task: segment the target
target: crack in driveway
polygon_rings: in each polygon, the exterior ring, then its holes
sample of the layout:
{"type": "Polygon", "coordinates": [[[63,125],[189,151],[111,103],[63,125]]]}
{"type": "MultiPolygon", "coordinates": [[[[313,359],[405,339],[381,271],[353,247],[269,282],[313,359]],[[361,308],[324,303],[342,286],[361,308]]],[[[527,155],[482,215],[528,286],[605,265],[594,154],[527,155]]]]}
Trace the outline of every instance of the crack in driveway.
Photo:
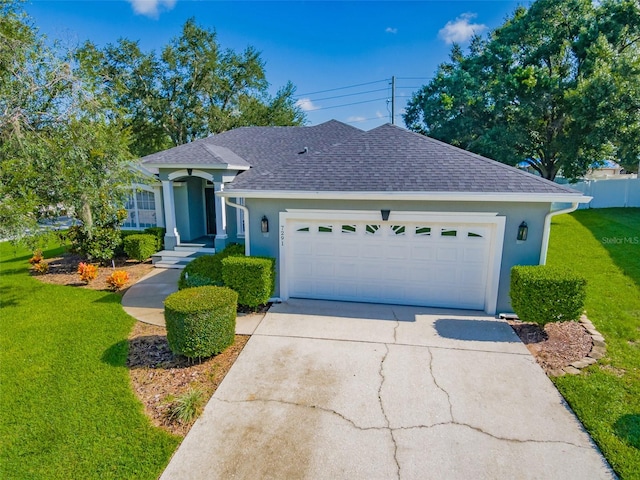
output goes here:
{"type": "MultiPolygon", "coordinates": [[[[388,344],[384,344],[385,349],[385,353],[380,363],[379,374],[381,379],[378,391],[378,399],[381,410],[386,422],[394,448],[394,452],[393,455],[397,471],[397,479],[401,478],[400,472],[401,468],[398,458],[398,446],[391,427],[390,421],[384,406],[382,398],[382,391],[385,381],[384,364],[390,352],[388,344]]],[[[394,337],[395,335],[395,328],[394,330],[394,337]]]]}

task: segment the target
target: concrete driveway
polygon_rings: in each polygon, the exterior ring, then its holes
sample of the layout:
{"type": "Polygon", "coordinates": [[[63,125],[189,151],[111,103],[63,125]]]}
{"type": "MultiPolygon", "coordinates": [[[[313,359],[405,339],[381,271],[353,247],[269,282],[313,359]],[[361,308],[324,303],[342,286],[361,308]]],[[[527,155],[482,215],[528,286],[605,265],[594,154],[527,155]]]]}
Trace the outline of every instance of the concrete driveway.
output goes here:
{"type": "Polygon", "coordinates": [[[303,300],[292,300],[271,308],[164,472],[162,479],[325,479],[596,479],[613,478],[612,472],[570,409],[506,322],[477,312],[303,300]]]}

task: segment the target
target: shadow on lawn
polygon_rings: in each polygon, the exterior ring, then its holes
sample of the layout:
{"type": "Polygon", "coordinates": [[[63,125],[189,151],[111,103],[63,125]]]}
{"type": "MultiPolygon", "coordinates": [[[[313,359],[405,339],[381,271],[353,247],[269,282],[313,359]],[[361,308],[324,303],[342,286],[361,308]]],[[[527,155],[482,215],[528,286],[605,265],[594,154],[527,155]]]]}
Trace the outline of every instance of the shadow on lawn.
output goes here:
{"type": "Polygon", "coordinates": [[[182,356],[176,355],[170,349],[165,335],[145,335],[118,342],[105,351],[102,357],[102,361],[110,365],[118,367],[125,366],[130,369],[148,368],[155,369],[175,369],[188,368],[199,361],[182,356]],[[127,353],[127,358],[123,361],[124,354],[127,353]]]}
{"type": "Polygon", "coordinates": [[[633,447],[640,450],[640,414],[629,414],[621,417],[615,422],[614,427],[616,435],[628,443],[633,447]]]}
{"type": "Polygon", "coordinates": [[[4,308],[17,306],[19,304],[18,300],[20,296],[15,292],[19,289],[9,286],[2,286],[0,289],[0,308],[4,308]]]}
{"type": "Polygon", "coordinates": [[[638,287],[640,286],[640,208],[609,208],[603,209],[578,210],[571,215],[591,232],[595,239],[601,243],[613,261],[627,277],[631,278],[638,287]]]}

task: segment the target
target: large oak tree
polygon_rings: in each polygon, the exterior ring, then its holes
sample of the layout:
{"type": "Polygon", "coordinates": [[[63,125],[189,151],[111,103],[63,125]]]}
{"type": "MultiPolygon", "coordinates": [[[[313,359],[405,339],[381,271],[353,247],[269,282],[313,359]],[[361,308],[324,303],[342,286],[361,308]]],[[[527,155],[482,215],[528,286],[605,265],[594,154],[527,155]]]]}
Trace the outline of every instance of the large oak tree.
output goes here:
{"type": "Polygon", "coordinates": [[[250,46],[241,52],[220,48],[215,31],[199,27],[191,18],[184,24],[181,34],[169,42],[160,53],[142,51],[137,41],[122,39],[101,49],[88,42],[80,49],[78,57],[84,69],[103,81],[104,87],[124,111],[124,119],[133,136],[132,150],[137,156],[141,156],[240,126],[255,125],[301,125],[305,119],[303,112],[295,105],[293,84],[288,83],[273,96],[268,94],[269,84],[266,79],[264,64],[258,51],[250,46]]]}
{"type": "Polygon", "coordinates": [[[615,160],[628,169],[637,171],[640,153],[640,7],[636,0],[605,0],[597,4],[589,0],[538,0],[527,9],[519,7],[505,23],[486,38],[473,38],[467,54],[457,44],[452,49],[450,61],[439,66],[434,79],[414,94],[403,118],[409,128],[511,165],[526,162],[543,177],[553,180],[559,172],[570,179],[584,174],[594,163],[608,159],[615,160]]]}

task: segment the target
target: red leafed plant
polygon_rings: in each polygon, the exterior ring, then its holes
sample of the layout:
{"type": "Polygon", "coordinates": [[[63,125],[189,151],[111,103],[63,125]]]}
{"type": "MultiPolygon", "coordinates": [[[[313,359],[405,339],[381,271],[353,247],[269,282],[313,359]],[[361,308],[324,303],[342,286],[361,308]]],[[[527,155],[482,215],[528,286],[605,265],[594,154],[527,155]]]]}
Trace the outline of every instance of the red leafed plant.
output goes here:
{"type": "Polygon", "coordinates": [[[123,270],[117,270],[110,274],[106,281],[109,286],[115,291],[119,290],[124,287],[129,280],[129,273],[123,270]]]}
{"type": "Polygon", "coordinates": [[[42,251],[38,249],[33,252],[33,256],[29,260],[30,265],[35,265],[41,263],[44,259],[42,251]]]}
{"type": "Polygon", "coordinates": [[[41,261],[37,263],[33,263],[31,268],[34,273],[40,274],[44,274],[48,273],[49,269],[49,265],[47,262],[41,261]]]}
{"type": "Polygon", "coordinates": [[[82,262],[80,262],[78,266],[78,273],[82,281],[89,283],[97,277],[98,273],[98,267],[94,265],[82,262]]]}

